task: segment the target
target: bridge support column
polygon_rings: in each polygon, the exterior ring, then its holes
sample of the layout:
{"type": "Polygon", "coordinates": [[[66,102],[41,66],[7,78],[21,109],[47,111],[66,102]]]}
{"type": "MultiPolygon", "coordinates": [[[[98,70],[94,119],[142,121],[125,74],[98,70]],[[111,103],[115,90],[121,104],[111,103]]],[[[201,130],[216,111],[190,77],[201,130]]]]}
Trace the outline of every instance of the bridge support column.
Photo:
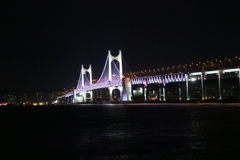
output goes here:
{"type": "Polygon", "coordinates": [[[76,100],[76,94],[74,90],[73,91],[73,101],[72,99],[73,104],[77,102],[75,102],[76,100]]]}
{"type": "Polygon", "coordinates": [[[161,88],[159,86],[159,101],[162,101],[161,92],[161,88]]]}
{"type": "Polygon", "coordinates": [[[238,90],[238,97],[240,100],[240,71],[239,69],[238,74],[239,79],[238,90]]]}
{"type": "Polygon", "coordinates": [[[218,78],[219,92],[219,100],[223,99],[222,98],[222,71],[220,70],[219,69],[218,78]]]}
{"type": "Polygon", "coordinates": [[[179,100],[183,99],[181,97],[181,87],[179,87],[179,100]]]}
{"type": "Polygon", "coordinates": [[[71,96],[70,100],[70,104],[73,104],[73,96],[71,96]]]}
{"type": "Polygon", "coordinates": [[[201,77],[201,88],[202,96],[202,100],[206,99],[205,98],[204,89],[204,72],[202,72],[201,77]]]}
{"type": "Polygon", "coordinates": [[[82,101],[83,102],[87,102],[86,99],[86,92],[84,92],[86,91],[82,92],[82,98],[83,96],[82,101]]]}
{"type": "Polygon", "coordinates": [[[107,88],[109,89],[109,101],[113,101],[112,96],[112,92],[113,88],[111,87],[107,88]]]}
{"type": "Polygon", "coordinates": [[[207,100],[208,98],[207,86],[204,86],[205,94],[204,94],[206,98],[207,100]]]}
{"type": "Polygon", "coordinates": [[[90,102],[93,102],[93,92],[94,91],[90,90],[90,95],[91,99],[90,97],[90,102]]]}
{"type": "Polygon", "coordinates": [[[190,100],[189,95],[189,87],[188,84],[189,86],[188,79],[188,75],[186,73],[186,92],[187,100],[190,100]]]}
{"type": "Polygon", "coordinates": [[[132,93],[130,78],[124,78],[124,83],[126,91],[127,97],[127,101],[131,101],[132,93]]]}
{"type": "Polygon", "coordinates": [[[119,89],[120,93],[120,101],[122,101],[122,99],[123,87],[122,86],[118,86],[120,87],[116,87],[119,89]]]}
{"type": "Polygon", "coordinates": [[[144,101],[147,101],[147,87],[144,87],[144,101]]]}
{"type": "Polygon", "coordinates": [[[166,100],[165,87],[163,87],[163,101],[167,101],[166,100]]]}

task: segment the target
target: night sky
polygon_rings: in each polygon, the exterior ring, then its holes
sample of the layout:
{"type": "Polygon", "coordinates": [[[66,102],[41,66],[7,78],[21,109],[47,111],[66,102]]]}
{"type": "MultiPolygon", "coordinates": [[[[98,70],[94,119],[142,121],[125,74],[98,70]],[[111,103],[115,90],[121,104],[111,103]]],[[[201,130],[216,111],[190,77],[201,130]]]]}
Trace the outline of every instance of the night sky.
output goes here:
{"type": "Polygon", "coordinates": [[[240,36],[239,32],[240,24],[239,3],[234,3],[230,1],[221,2],[215,1],[197,1],[191,2],[173,1],[169,2],[155,1],[117,1],[81,1],[73,2],[65,1],[31,2],[8,1],[1,4],[1,28],[0,65],[1,69],[0,84],[0,90],[12,89],[19,90],[61,90],[65,88],[76,86],[79,75],[79,69],[83,63],[87,69],[89,64],[92,64],[94,78],[99,78],[105,63],[108,51],[111,50],[114,56],[118,55],[118,50],[121,49],[125,60],[131,71],[155,68],[209,60],[222,59],[226,57],[230,58],[240,54],[240,36]]]}

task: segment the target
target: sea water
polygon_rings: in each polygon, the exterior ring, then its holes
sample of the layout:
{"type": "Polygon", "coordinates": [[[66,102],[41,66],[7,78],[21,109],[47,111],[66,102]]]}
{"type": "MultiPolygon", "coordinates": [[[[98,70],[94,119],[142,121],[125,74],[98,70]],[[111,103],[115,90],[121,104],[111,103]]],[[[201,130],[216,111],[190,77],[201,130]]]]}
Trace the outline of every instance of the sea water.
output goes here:
{"type": "Polygon", "coordinates": [[[53,106],[9,107],[0,107],[0,140],[1,152],[0,159],[12,159],[16,158],[35,159],[173,159],[180,160],[191,159],[195,160],[202,159],[240,159],[240,104],[221,104],[217,103],[213,104],[167,104],[132,103],[123,105],[119,104],[97,105],[88,104],[80,105],[53,106]]]}

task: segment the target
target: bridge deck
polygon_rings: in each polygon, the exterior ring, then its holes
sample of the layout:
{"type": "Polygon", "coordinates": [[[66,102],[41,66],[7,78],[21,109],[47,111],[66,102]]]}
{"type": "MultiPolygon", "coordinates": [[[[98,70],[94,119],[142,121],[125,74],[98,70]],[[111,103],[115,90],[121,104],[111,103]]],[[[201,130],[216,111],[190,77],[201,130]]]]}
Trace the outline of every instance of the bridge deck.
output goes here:
{"type": "MultiPolygon", "coordinates": [[[[117,80],[109,82],[104,82],[90,85],[88,86],[84,86],[83,88],[79,88],[74,90],[75,93],[79,93],[92,90],[104,88],[113,87],[122,86],[122,80],[117,80]]],[[[69,93],[64,96],[67,97],[74,95],[73,94],[73,92],[69,92],[69,93]]]]}

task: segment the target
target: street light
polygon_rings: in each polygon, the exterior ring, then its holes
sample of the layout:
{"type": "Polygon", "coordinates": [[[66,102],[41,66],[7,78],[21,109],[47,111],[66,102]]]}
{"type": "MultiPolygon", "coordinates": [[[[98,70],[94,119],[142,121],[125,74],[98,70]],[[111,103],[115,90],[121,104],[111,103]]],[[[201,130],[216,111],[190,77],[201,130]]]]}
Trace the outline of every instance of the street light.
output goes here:
{"type": "Polygon", "coordinates": [[[197,63],[196,65],[198,69],[199,72],[199,65],[197,63]]]}
{"type": "Polygon", "coordinates": [[[234,61],[234,66],[232,66],[236,68],[237,67],[236,60],[237,58],[238,60],[238,56],[235,56],[234,61]]]}
{"type": "Polygon", "coordinates": [[[191,65],[189,65],[190,69],[189,67],[190,71],[191,73],[192,71],[192,69],[191,65]]]}
{"type": "Polygon", "coordinates": [[[230,68],[232,68],[232,63],[231,59],[227,60],[229,61],[231,65],[230,64],[230,68]]]}
{"type": "Polygon", "coordinates": [[[184,65],[183,67],[185,71],[186,74],[186,67],[184,65]]]}
{"type": "Polygon", "coordinates": [[[205,63],[203,63],[202,67],[202,71],[206,70],[205,69],[205,63]]]}
{"type": "Polygon", "coordinates": [[[223,68],[223,63],[220,59],[219,61],[220,65],[220,68],[223,68]]]}

